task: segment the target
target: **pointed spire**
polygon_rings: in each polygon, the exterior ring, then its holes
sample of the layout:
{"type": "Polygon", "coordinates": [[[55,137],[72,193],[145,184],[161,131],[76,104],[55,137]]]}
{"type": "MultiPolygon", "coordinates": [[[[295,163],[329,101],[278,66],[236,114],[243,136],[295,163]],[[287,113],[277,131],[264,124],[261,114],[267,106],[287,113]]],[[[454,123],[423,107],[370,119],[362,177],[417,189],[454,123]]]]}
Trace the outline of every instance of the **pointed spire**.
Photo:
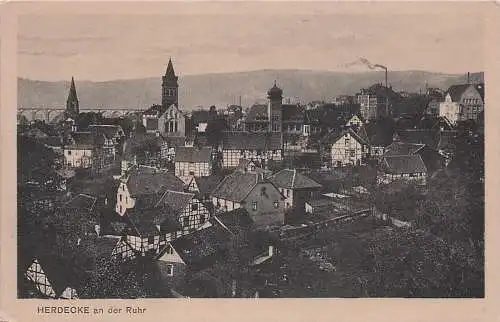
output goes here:
{"type": "Polygon", "coordinates": [[[74,77],[72,77],[71,82],[70,88],[68,96],[68,101],[73,101],[78,100],[77,97],[76,88],[74,80],[74,77]]]}
{"type": "Polygon", "coordinates": [[[175,76],[175,73],[172,62],[171,58],[170,56],[166,71],[165,76],[175,76]]]}

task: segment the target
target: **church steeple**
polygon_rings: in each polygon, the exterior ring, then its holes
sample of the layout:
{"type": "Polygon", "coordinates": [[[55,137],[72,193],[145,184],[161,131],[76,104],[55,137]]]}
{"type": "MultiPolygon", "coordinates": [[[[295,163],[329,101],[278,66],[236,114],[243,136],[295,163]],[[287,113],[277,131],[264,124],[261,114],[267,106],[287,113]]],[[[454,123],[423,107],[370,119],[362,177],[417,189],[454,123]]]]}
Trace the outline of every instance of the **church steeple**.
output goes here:
{"type": "Polygon", "coordinates": [[[66,107],[66,111],[67,117],[76,118],[77,115],[78,117],[79,111],[79,103],[76,91],[76,87],[75,84],[74,79],[72,76],[71,83],[69,93],[68,95],[66,107]]]}
{"type": "Polygon", "coordinates": [[[178,105],[178,76],[176,76],[171,58],[169,58],[167,68],[165,74],[162,79],[163,80],[162,85],[162,106],[165,108],[173,104],[178,105]]]}

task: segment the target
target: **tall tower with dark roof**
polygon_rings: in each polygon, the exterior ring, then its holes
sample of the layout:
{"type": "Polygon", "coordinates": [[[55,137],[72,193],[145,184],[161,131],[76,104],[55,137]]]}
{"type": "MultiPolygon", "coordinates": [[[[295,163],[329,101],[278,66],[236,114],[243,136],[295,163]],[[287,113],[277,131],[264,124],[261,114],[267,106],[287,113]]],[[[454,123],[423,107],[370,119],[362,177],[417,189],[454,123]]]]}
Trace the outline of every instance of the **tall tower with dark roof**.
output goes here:
{"type": "Polygon", "coordinates": [[[176,76],[171,59],[169,60],[165,75],[162,78],[162,104],[163,108],[166,108],[173,104],[178,105],[178,76],[176,76]]]}
{"type": "Polygon", "coordinates": [[[72,76],[70,88],[67,100],[66,107],[66,116],[75,119],[79,114],[79,102],[77,97],[76,88],[74,80],[72,76]]]}
{"type": "Polygon", "coordinates": [[[283,97],[282,98],[283,91],[277,86],[275,82],[273,87],[268,91],[268,106],[269,128],[269,132],[282,132],[282,116],[283,114],[282,109],[283,109],[282,105],[282,101],[283,97]]]}

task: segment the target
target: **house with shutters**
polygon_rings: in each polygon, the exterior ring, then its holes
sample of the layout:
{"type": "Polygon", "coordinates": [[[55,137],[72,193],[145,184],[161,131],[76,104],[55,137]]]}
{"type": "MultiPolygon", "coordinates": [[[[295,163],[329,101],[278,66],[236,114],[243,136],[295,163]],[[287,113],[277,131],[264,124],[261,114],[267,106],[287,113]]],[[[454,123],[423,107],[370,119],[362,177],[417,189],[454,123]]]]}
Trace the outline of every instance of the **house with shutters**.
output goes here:
{"type": "Polygon", "coordinates": [[[293,207],[297,209],[304,210],[305,202],[313,198],[318,193],[323,186],[294,169],[284,169],[269,177],[269,179],[280,191],[285,198],[285,209],[293,207]]]}
{"type": "Polygon", "coordinates": [[[196,148],[198,147],[178,147],[174,157],[175,175],[186,183],[189,183],[193,177],[204,177],[212,175],[212,149],[209,147],[196,148]]]}
{"type": "Polygon", "coordinates": [[[241,208],[245,208],[252,218],[256,226],[264,228],[264,229],[283,225],[285,220],[284,213],[284,197],[273,183],[264,178],[263,174],[258,172],[246,172],[238,170],[224,178],[211,194],[214,208],[215,214],[241,208]]]}
{"type": "Polygon", "coordinates": [[[118,187],[115,211],[122,216],[126,209],[133,208],[138,197],[142,195],[148,195],[156,193],[161,193],[166,190],[179,191],[183,191],[184,187],[183,181],[170,172],[152,167],[142,166],[138,166],[131,169],[120,179],[120,183],[118,187]]]}
{"type": "Polygon", "coordinates": [[[420,185],[425,185],[427,181],[427,169],[424,162],[419,154],[412,154],[408,155],[402,155],[384,156],[380,162],[377,177],[377,184],[387,184],[396,181],[403,180],[401,181],[413,182],[420,185]]]}
{"type": "Polygon", "coordinates": [[[365,164],[369,151],[368,143],[351,129],[347,129],[339,133],[332,133],[326,136],[321,142],[323,148],[324,154],[329,156],[331,160],[331,167],[356,166],[365,164]]]}
{"type": "Polygon", "coordinates": [[[283,148],[282,137],[280,133],[260,133],[238,132],[226,132],[224,135],[221,146],[223,162],[223,168],[234,168],[238,166],[241,159],[247,159],[255,162],[264,168],[265,168],[270,160],[280,162],[283,158],[283,148]]]}

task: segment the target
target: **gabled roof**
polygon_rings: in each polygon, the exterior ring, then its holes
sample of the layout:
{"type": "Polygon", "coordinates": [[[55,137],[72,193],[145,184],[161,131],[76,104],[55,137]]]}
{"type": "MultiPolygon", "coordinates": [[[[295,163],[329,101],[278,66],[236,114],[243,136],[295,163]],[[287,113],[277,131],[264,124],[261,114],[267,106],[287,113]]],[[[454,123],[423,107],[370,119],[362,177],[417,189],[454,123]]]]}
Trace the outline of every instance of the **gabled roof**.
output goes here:
{"type": "Polygon", "coordinates": [[[164,192],[157,192],[159,193],[155,193],[143,194],[135,196],[135,199],[134,208],[141,209],[146,209],[155,207],[161,198],[163,196],[164,192]]]}
{"type": "Polygon", "coordinates": [[[208,122],[211,118],[210,111],[208,110],[196,110],[191,112],[191,121],[195,126],[199,124],[200,123],[208,123],[208,122]]]}
{"type": "Polygon", "coordinates": [[[382,168],[384,172],[394,174],[401,174],[422,173],[426,173],[427,169],[420,155],[416,154],[411,155],[387,156],[383,158],[382,168]]]}
{"type": "Polygon", "coordinates": [[[95,134],[91,132],[75,132],[71,134],[72,142],[71,147],[90,149],[97,147],[103,144],[104,142],[104,136],[101,134],[95,134]]]}
{"type": "Polygon", "coordinates": [[[295,170],[287,169],[283,169],[270,177],[269,180],[276,186],[281,188],[294,189],[318,189],[322,187],[320,184],[300,173],[295,170]]]}
{"type": "Polygon", "coordinates": [[[129,192],[133,196],[147,194],[164,192],[166,190],[183,191],[184,183],[171,172],[164,171],[149,167],[139,166],[138,168],[134,168],[130,171],[126,181],[129,192]]]}
{"type": "Polygon", "coordinates": [[[143,112],[143,115],[154,116],[160,117],[162,115],[166,112],[167,108],[168,107],[161,105],[155,104],[150,107],[150,108],[143,112]]]}
{"type": "Polygon", "coordinates": [[[433,130],[409,129],[411,130],[401,130],[396,133],[400,141],[406,143],[423,144],[433,149],[437,149],[439,143],[440,137],[440,133],[439,129],[433,130]]]}
{"type": "Polygon", "coordinates": [[[177,162],[182,162],[205,163],[209,163],[211,160],[212,149],[209,147],[203,147],[200,149],[193,147],[179,147],[176,149],[174,161],[177,162]]]}
{"type": "Polygon", "coordinates": [[[163,138],[166,143],[167,143],[168,147],[176,147],[174,148],[185,146],[186,141],[186,137],[182,136],[166,136],[164,137],[163,138]]]}
{"type": "Polygon", "coordinates": [[[122,128],[118,125],[89,125],[89,128],[91,132],[98,134],[102,133],[108,140],[116,137],[120,137],[124,136],[124,133],[122,128]]]}
{"type": "Polygon", "coordinates": [[[405,143],[397,142],[393,142],[392,144],[387,147],[387,150],[384,155],[386,156],[407,155],[411,155],[416,153],[423,149],[426,146],[422,144],[405,143]]]}
{"type": "Polygon", "coordinates": [[[196,231],[192,233],[178,238],[171,243],[172,246],[177,253],[188,266],[193,266],[199,268],[212,263],[224,252],[226,246],[230,239],[230,234],[220,226],[216,225],[209,226],[210,227],[196,231]]]}
{"type": "Polygon", "coordinates": [[[220,225],[233,235],[237,235],[243,232],[247,232],[251,230],[253,226],[254,222],[252,218],[248,212],[245,208],[238,208],[228,212],[220,213],[210,219],[210,222],[215,225],[220,225]]]}
{"type": "Polygon", "coordinates": [[[254,173],[244,173],[240,171],[234,171],[233,173],[225,177],[220,184],[216,187],[212,193],[212,196],[222,199],[227,200],[238,202],[243,201],[246,197],[257,184],[260,180],[261,175],[254,173]]]}
{"type": "Polygon", "coordinates": [[[256,104],[251,106],[246,116],[245,121],[248,122],[267,122],[269,121],[268,112],[268,106],[266,105],[260,104],[256,104]]]}
{"type": "Polygon", "coordinates": [[[182,212],[189,204],[192,199],[193,199],[194,195],[193,193],[180,192],[176,191],[167,190],[162,196],[156,205],[159,206],[166,205],[176,212],[182,212]]]}
{"type": "Polygon", "coordinates": [[[211,174],[213,175],[202,177],[194,177],[193,180],[195,180],[197,186],[200,192],[198,193],[203,196],[211,193],[218,185],[223,179],[224,177],[220,175],[211,174]]]}
{"type": "Polygon", "coordinates": [[[163,204],[158,206],[144,209],[132,208],[126,209],[124,217],[128,219],[134,232],[141,237],[146,237],[159,235],[160,233],[157,226],[160,226],[161,230],[168,232],[173,232],[180,229],[180,224],[178,220],[181,214],[170,207],[170,206],[163,204]]]}
{"type": "Polygon", "coordinates": [[[79,194],[73,198],[63,205],[68,208],[75,209],[77,209],[89,212],[93,211],[96,203],[97,198],[89,195],[83,194],[79,194]]]}
{"type": "Polygon", "coordinates": [[[282,139],[280,133],[260,133],[238,132],[226,132],[223,137],[222,146],[223,150],[277,150],[282,149],[282,139]]]}
{"type": "Polygon", "coordinates": [[[458,85],[454,85],[450,86],[447,92],[447,94],[449,94],[453,102],[459,102],[463,93],[472,85],[468,84],[460,84],[458,85]]]}
{"type": "Polygon", "coordinates": [[[393,139],[394,130],[382,124],[372,122],[367,124],[362,125],[358,131],[357,134],[366,141],[372,146],[380,146],[384,147],[389,145],[392,143],[393,139]]]}
{"type": "Polygon", "coordinates": [[[321,140],[320,144],[329,145],[331,145],[335,143],[340,139],[346,134],[348,134],[352,136],[355,140],[362,144],[369,144],[365,140],[361,138],[358,134],[351,129],[347,129],[340,132],[332,132],[327,135],[321,140]]]}

